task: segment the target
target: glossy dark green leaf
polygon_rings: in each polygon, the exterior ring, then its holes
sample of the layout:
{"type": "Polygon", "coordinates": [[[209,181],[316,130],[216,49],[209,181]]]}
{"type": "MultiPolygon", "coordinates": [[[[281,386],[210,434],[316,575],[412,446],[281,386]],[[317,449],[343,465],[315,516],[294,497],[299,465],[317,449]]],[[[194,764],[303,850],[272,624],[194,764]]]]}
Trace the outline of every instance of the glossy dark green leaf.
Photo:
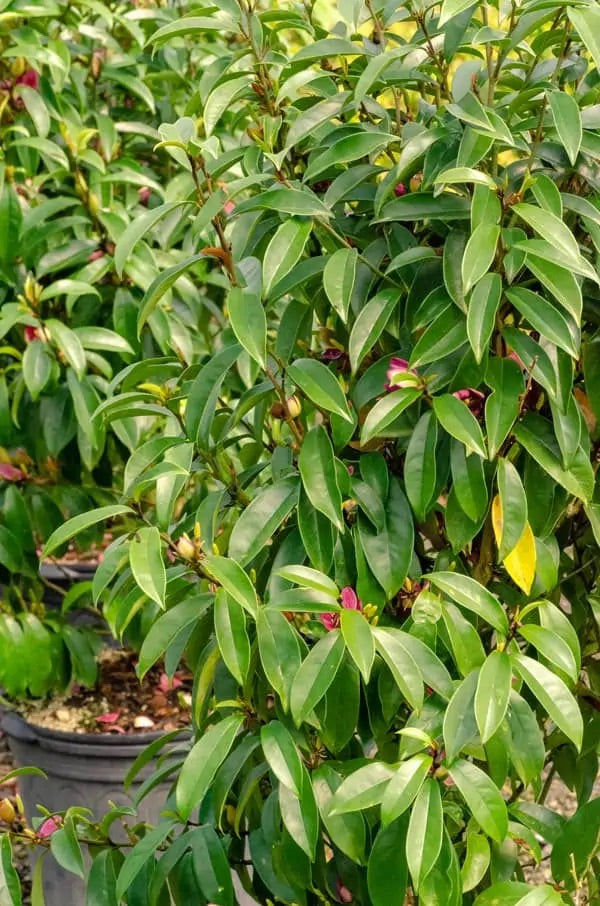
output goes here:
{"type": "Polygon", "coordinates": [[[379,339],[399,301],[399,296],[397,290],[384,290],[369,301],[360,311],[352,329],[349,340],[349,354],[352,371],[356,372],[364,358],[373,348],[379,339]]]}
{"type": "Polygon", "coordinates": [[[453,439],[451,446],[451,467],[454,492],[462,509],[472,521],[477,522],[483,517],[487,508],[488,500],[487,486],[484,471],[482,457],[475,453],[466,456],[463,444],[453,439]]]}
{"type": "Polygon", "coordinates": [[[385,525],[379,532],[363,516],[358,519],[359,535],[366,560],[374,576],[390,598],[399,591],[407,575],[412,554],[414,531],[410,507],[397,481],[392,479],[385,505],[385,525]]]}
{"type": "Polygon", "coordinates": [[[433,501],[436,488],[436,459],[435,455],[437,440],[437,423],[432,413],[428,412],[420,417],[411,435],[406,453],[404,467],[404,480],[406,493],[418,521],[423,521],[433,501]]]}
{"type": "Polygon", "coordinates": [[[447,763],[452,764],[454,760],[467,745],[471,744],[478,734],[478,730],[474,707],[475,697],[479,676],[479,670],[473,670],[457,687],[449,703],[443,718],[443,734],[445,745],[447,763]]]}
{"type": "Polygon", "coordinates": [[[166,580],[166,571],[163,559],[162,543],[159,530],[155,527],[142,527],[131,538],[129,544],[129,558],[131,570],[134,578],[141,591],[161,607],[165,608],[166,580]]]}
{"type": "Polygon", "coordinates": [[[470,295],[467,316],[467,333],[469,341],[477,362],[481,362],[487,349],[494,329],[496,315],[500,303],[502,290],[502,283],[500,275],[493,273],[487,273],[478,282],[470,295]]]}
{"type": "Polygon", "coordinates": [[[573,743],[579,749],[581,748],[583,732],[583,721],[579,707],[574,697],[567,687],[563,680],[542,664],[524,655],[519,654],[513,657],[514,668],[535,696],[548,715],[573,743]]]}
{"type": "Polygon", "coordinates": [[[508,622],[506,614],[497,598],[488,590],[474,579],[469,576],[447,572],[435,572],[429,575],[430,581],[453,600],[466,609],[475,613],[496,629],[500,633],[505,636],[508,631],[508,622]]]}
{"type": "Polygon", "coordinates": [[[479,424],[466,404],[451,394],[447,394],[433,398],[434,411],[437,419],[446,432],[465,445],[468,451],[476,453],[486,459],[487,454],[483,437],[479,424]]]}
{"type": "Polygon", "coordinates": [[[494,650],[486,659],[480,670],[474,702],[475,715],[482,743],[486,743],[494,734],[504,719],[508,707],[512,686],[512,669],[509,656],[503,651],[494,650]]]}
{"type": "Polygon", "coordinates": [[[301,724],[310,714],[314,708],[323,697],[331,684],[340,665],[344,652],[344,640],[339,630],[332,630],[313,647],[308,655],[302,662],[293,680],[290,695],[290,702],[292,714],[297,725],[301,724]]]}
{"type": "Polygon", "coordinates": [[[290,378],[315,405],[329,411],[334,412],[347,420],[352,421],[347,405],[346,398],[339,383],[332,372],[322,363],[314,359],[301,358],[296,360],[288,367],[288,374],[290,378]]]}
{"type": "Polygon", "coordinates": [[[304,439],[299,456],[298,463],[304,490],[314,507],[326,516],[337,529],[343,530],[342,509],[342,497],[337,481],[334,455],[330,439],[322,426],[317,426],[309,431],[304,439]]]}
{"type": "Polygon", "coordinates": [[[233,286],[230,291],[228,298],[229,319],[234,333],[239,342],[253,359],[264,369],[266,365],[267,343],[267,324],[265,312],[259,295],[248,290],[233,286]]]}
{"type": "Polygon", "coordinates": [[[389,392],[378,401],[369,412],[364,422],[361,433],[361,444],[365,445],[376,436],[386,437],[386,431],[401,414],[414,402],[421,396],[421,390],[414,388],[408,388],[389,392]]]}
{"type": "Polygon", "coordinates": [[[224,661],[233,676],[241,686],[246,679],[250,664],[250,643],[246,627],[246,620],[243,607],[222,588],[219,588],[215,596],[214,612],[215,632],[220,651],[224,661]]]}
{"type": "Polygon", "coordinates": [[[498,462],[497,482],[502,516],[502,531],[499,546],[499,557],[502,561],[508,553],[513,549],[521,537],[527,521],[527,501],[524,489],[519,475],[515,467],[508,459],[500,458],[498,462]]]}
{"type": "Polygon", "coordinates": [[[252,617],[256,618],[258,603],[256,591],[249,577],[242,567],[233,559],[210,554],[206,556],[203,562],[207,571],[217,582],[221,584],[228,594],[242,606],[252,617]]]}
{"type": "Polygon", "coordinates": [[[259,491],[257,495],[242,512],[234,525],[229,542],[229,555],[242,566],[246,566],[262,550],[298,502],[298,482],[292,479],[285,479],[259,491]]]}
{"type": "MultiPolygon", "coordinates": [[[[224,718],[217,724],[208,729],[205,733],[195,744],[187,756],[178,777],[176,791],[177,810],[184,820],[188,819],[194,809],[200,805],[210,787],[216,773],[228,754],[243,722],[243,715],[233,714],[224,718]]],[[[121,886],[121,874],[118,882],[121,886]]]]}
{"type": "Polygon", "coordinates": [[[295,796],[300,797],[303,784],[303,774],[302,763],[292,736],[280,721],[271,721],[270,723],[262,727],[260,735],[262,748],[270,768],[281,783],[289,789],[295,796]]]}
{"type": "Polygon", "coordinates": [[[405,761],[401,762],[385,790],[381,806],[382,825],[387,826],[393,822],[406,812],[418,794],[429,773],[432,763],[432,757],[424,753],[420,753],[405,761]]]}
{"type": "Polygon", "coordinates": [[[404,817],[379,829],[369,856],[367,872],[367,883],[371,903],[375,906],[402,906],[405,901],[408,872],[408,866],[404,855],[407,833],[407,822],[404,817]]]}
{"type": "Polygon", "coordinates": [[[357,253],[356,249],[350,248],[342,248],[333,253],[327,260],[323,273],[323,284],[326,294],[334,309],[340,316],[345,323],[347,319],[356,277],[357,253]]]}
{"type": "Polygon", "coordinates": [[[413,806],[409,823],[406,841],[406,856],[414,889],[417,893],[423,881],[433,869],[441,850],[444,826],[441,795],[439,785],[433,778],[426,778],[413,806]]]}

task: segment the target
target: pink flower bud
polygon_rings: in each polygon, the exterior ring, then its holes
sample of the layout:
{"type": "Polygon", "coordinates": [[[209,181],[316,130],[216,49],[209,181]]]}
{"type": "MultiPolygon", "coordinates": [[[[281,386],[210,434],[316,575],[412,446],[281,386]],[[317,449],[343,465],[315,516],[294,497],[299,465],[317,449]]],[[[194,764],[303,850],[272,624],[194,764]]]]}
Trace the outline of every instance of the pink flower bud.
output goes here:
{"type": "Polygon", "coordinates": [[[325,613],[321,613],[319,618],[321,622],[328,631],[339,628],[340,624],[340,617],[338,612],[327,612],[325,613]]]}
{"type": "Polygon", "coordinates": [[[30,68],[17,77],[16,84],[24,85],[32,88],[35,90],[39,90],[39,75],[35,70],[30,68]]]}
{"type": "Polygon", "coordinates": [[[359,599],[355,591],[350,587],[344,587],[341,592],[341,603],[343,608],[345,609],[362,611],[362,603],[359,599]]]}
{"type": "Polygon", "coordinates": [[[101,258],[105,255],[102,249],[97,249],[90,253],[88,257],[88,262],[92,262],[101,258]]]}
{"type": "Polygon", "coordinates": [[[27,325],[24,329],[24,338],[27,343],[33,342],[38,336],[37,332],[37,328],[33,326],[27,325]]]}
{"type": "Polygon", "coordinates": [[[44,821],[37,831],[38,838],[47,838],[51,836],[60,828],[60,819],[56,817],[50,817],[44,821]]]}
{"type": "Polygon", "coordinates": [[[151,195],[151,189],[146,186],[142,186],[138,191],[138,195],[140,203],[144,206],[147,206],[151,195]]]}
{"type": "Polygon", "coordinates": [[[396,185],[394,189],[394,193],[397,197],[401,197],[407,194],[407,190],[405,184],[401,182],[396,185]]]}
{"type": "Polygon", "coordinates": [[[25,473],[21,470],[8,463],[0,463],[0,478],[9,482],[17,482],[22,481],[25,477],[25,473]]]}
{"type": "Polygon", "coordinates": [[[225,214],[229,216],[230,215],[235,211],[236,206],[234,202],[232,201],[226,201],[224,204],[223,209],[225,214]]]}
{"type": "Polygon", "coordinates": [[[414,388],[419,386],[421,379],[417,372],[413,369],[410,369],[408,361],[404,359],[392,356],[387,373],[387,382],[384,388],[389,391],[393,391],[401,389],[414,388]]]}
{"type": "Polygon", "coordinates": [[[336,884],[337,893],[339,901],[344,904],[348,904],[353,902],[353,894],[349,889],[343,882],[341,878],[338,878],[336,884]]]}

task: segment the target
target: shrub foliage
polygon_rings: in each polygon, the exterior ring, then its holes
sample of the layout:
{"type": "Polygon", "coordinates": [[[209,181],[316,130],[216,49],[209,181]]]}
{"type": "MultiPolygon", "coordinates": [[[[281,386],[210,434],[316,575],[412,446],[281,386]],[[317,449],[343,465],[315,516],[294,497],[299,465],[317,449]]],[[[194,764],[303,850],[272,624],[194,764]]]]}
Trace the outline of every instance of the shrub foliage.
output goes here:
{"type": "MultiPolygon", "coordinates": [[[[184,655],[195,671],[193,741],[171,770],[174,787],[163,822],[123,855],[105,846],[92,870],[90,890],[109,889],[107,904],[201,900],[226,906],[235,899],[229,868],[259,902],[396,904],[523,904],[598,902],[600,811],[592,796],[600,741],[600,600],[597,590],[600,501],[596,487],[600,368],[598,252],[600,248],[600,12],[596,2],[340,2],[335,8],[222,0],[213,7],[139,7],[125,15],[95,2],[85,37],[94,43],[97,28],[128,45],[99,75],[101,108],[81,110],[85,80],[70,73],[85,137],[94,115],[101,145],[130,142],[129,155],[105,160],[82,139],[82,167],[102,189],[86,226],[67,227],[114,243],[88,280],[116,310],[127,297],[127,340],[140,359],[108,380],[87,379],[102,386],[102,405],[90,404],[90,425],[132,438],[119,496],[136,528],[115,540],[93,582],[117,636],[141,613],[140,674],[162,656],[171,671],[184,655]],[[118,88],[169,115],[153,137],[136,120],[114,125],[111,72],[118,88]],[[568,822],[544,803],[556,773],[577,793],[578,811],[568,822]],[[127,201],[151,166],[159,175],[147,213],[127,201]],[[527,882],[548,844],[553,886],[527,882]],[[193,341],[181,351],[176,336],[187,320],[193,341]]],[[[49,137],[16,140],[35,157],[32,176],[52,169],[56,186],[68,178],[65,161],[47,161],[49,137]]],[[[52,119],[58,73],[55,47],[38,34],[47,88],[35,97],[52,119]]],[[[54,532],[46,551],[111,514],[98,508],[54,532]]],[[[74,154],[65,136],[51,153],[74,154]]],[[[1,210],[15,204],[9,179],[1,210]]]]}

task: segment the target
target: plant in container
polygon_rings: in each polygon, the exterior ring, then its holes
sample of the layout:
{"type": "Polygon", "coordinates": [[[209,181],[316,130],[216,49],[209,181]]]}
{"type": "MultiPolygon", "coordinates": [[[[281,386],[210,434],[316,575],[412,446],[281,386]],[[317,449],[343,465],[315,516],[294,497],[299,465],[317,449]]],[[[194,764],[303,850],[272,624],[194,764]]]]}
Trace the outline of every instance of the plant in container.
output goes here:
{"type": "MultiPolygon", "coordinates": [[[[211,902],[227,906],[240,897],[229,870],[258,903],[352,903],[386,906],[579,904],[598,901],[600,810],[595,788],[600,740],[597,451],[600,384],[598,325],[600,15],[596,2],[352,3],[285,7],[221,0],[214,7],[167,9],[150,45],[185,57],[209,49],[201,74],[180,68],[190,99],[162,129],[164,147],[194,184],[193,207],[176,215],[212,229],[210,245],[190,230],[182,259],[154,278],[139,308],[138,327],[178,296],[177,276],[197,274],[199,258],[210,260],[219,278],[209,348],[200,361],[164,376],[155,392],[155,425],[128,460],[122,498],[133,524],[104,559],[101,583],[115,627],[147,613],[137,669],[141,678],[163,655],[171,666],[184,654],[193,668],[193,738],[183,764],[174,767],[171,806],[154,829],[134,834],[131,848],[96,846],[87,895],[108,904],[211,902]],[[546,799],[554,776],[576,791],[578,809],[568,821],[546,799]],[[529,870],[544,858],[547,882],[536,882],[529,870]]],[[[101,524],[107,512],[101,507],[58,529],[45,546],[48,554],[82,527],[101,524]]],[[[105,411],[135,411],[135,402],[115,381],[105,411]]],[[[116,245],[125,261],[136,248],[131,233],[116,245]]]]}

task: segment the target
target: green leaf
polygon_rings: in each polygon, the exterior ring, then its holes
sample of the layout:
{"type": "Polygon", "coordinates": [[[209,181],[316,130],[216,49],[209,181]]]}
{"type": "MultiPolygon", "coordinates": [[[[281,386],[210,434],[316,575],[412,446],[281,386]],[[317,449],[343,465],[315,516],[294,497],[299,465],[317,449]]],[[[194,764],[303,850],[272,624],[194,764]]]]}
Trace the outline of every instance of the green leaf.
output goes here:
{"type": "Polygon", "coordinates": [[[216,354],[201,368],[189,390],[185,416],[186,431],[190,440],[204,443],[208,441],[210,430],[222,384],[228,372],[239,357],[242,348],[238,343],[233,343],[216,354]]]}
{"type": "Polygon", "coordinates": [[[53,360],[46,344],[36,338],[25,349],[22,362],[23,377],[27,388],[33,400],[37,399],[48,383],[51,377],[53,360]]]}
{"type": "Polygon", "coordinates": [[[384,206],[382,215],[373,223],[377,224],[386,222],[405,221],[412,222],[434,218],[444,221],[460,219],[468,220],[470,215],[470,206],[468,200],[455,194],[443,193],[438,195],[422,192],[408,194],[395,199],[384,206]]]}
{"type": "Polygon", "coordinates": [[[205,556],[203,564],[206,570],[225,590],[232,598],[236,601],[255,619],[258,611],[258,601],[255,588],[244,569],[234,559],[210,554],[205,556]]]}
{"type": "Polygon", "coordinates": [[[81,847],[75,830],[73,817],[66,817],[63,826],[52,834],[50,840],[50,851],[60,866],[68,872],[77,875],[83,879],[86,875],[81,847]]]}
{"type": "Polygon", "coordinates": [[[494,650],[487,658],[480,670],[474,704],[476,718],[482,743],[485,744],[494,734],[504,719],[508,707],[512,686],[512,671],[510,659],[505,651],[494,650]]]}
{"type": "Polygon", "coordinates": [[[507,744],[509,756],[519,776],[525,785],[530,784],[542,771],[545,759],[545,750],[544,739],[536,717],[528,703],[514,691],[512,690],[507,718],[510,737],[507,744]]]}
{"type": "Polygon", "coordinates": [[[353,660],[363,676],[365,683],[368,683],[375,655],[375,645],[370,625],[360,611],[344,609],[341,614],[341,630],[347,648],[353,660]]]}
{"type": "Polygon", "coordinates": [[[404,467],[404,478],[406,493],[418,522],[424,521],[434,499],[437,483],[436,465],[437,423],[431,412],[426,412],[418,421],[411,435],[406,452],[404,467]]]}
{"type": "Polygon", "coordinates": [[[514,428],[514,434],[519,443],[524,447],[533,459],[556,481],[570,493],[586,502],[590,500],[593,493],[593,473],[587,455],[581,451],[581,455],[574,458],[568,470],[563,469],[559,448],[551,426],[548,422],[536,413],[529,413],[514,428]]]}
{"type": "Polygon", "coordinates": [[[382,132],[367,131],[363,132],[355,132],[336,141],[322,153],[311,158],[304,174],[304,180],[309,181],[313,180],[332,167],[344,163],[352,162],[368,156],[383,148],[391,142],[395,140],[395,136],[382,132]]]}
{"type": "Polygon", "coordinates": [[[136,879],[149,860],[154,860],[156,849],[163,843],[173,830],[174,826],[174,821],[167,821],[148,831],[135,845],[128,853],[122,865],[117,878],[116,892],[118,901],[122,900],[126,892],[136,879]]]}
{"type": "Polygon", "coordinates": [[[382,825],[385,827],[393,822],[403,814],[412,805],[428,775],[433,762],[432,756],[423,753],[418,753],[411,758],[401,763],[386,788],[383,797],[381,808],[382,825]]]}
{"type": "Polygon", "coordinates": [[[514,667],[551,719],[574,744],[579,751],[581,749],[583,734],[583,721],[577,702],[563,681],[544,665],[524,655],[520,654],[513,657],[513,663],[514,667]]]}
{"type": "Polygon", "coordinates": [[[302,565],[291,565],[277,569],[276,574],[287,580],[296,584],[322,592],[326,595],[332,597],[336,602],[340,594],[339,588],[333,580],[318,570],[302,565]]]}
{"type": "Polygon", "coordinates": [[[545,627],[532,624],[525,624],[519,628],[519,634],[538,651],[538,653],[554,667],[565,674],[574,685],[577,681],[579,670],[572,651],[566,641],[555,632],[545,627]]]}
{"type": "Polygon", "coordinates": [[[594,61],[596,69],[600,71],[600,11],[595,6],[591,6],[567,9],[568,16],[583,41],[594,61]]]}
{"type": "Polygon", "coordinates": [[[479,885],[483,879],[490,865],[490,844],[485,836],[468,828],[466,838],[466,855],[461,870],[462,886],[463,892],[469,892],[479,885]]]}
{"type": "Polygon", "coordinates": [[[342,248],[333,253],[327,260],[323,272],[323,284],[325,292],[332,306],[345,323],[347,319],[356,278],[356,270],[358,258],[358,251],[354,248],[342,248]]]}
{"type": "Polygon", "coordinates": [[[490,460],[494,460],[519,414],[520,397],[525,388],[523,374],[518,364],[513,359],[493,357],[489,362],[486,374],[486,383],[491,387],[493,391],[486,401],[485,406],[485,418],[490,460]]]}
{"type": "Polygon", "coordinates": [[[402,906],[405,902],[407,882],[407,864],[403,855],[406,846],[407,822],[404,818],[379,829],[369,856],[367,872],[367,884],[371,906],[402,906]]]}
{"type": "Polygon", "coordinates": [[[66,360],[73,369],[79,379],[81,380],[86,370],[86,357],[85,352],[77,335],[68,327],[60,321],[51,318],[45,321],[45,327],[49,334],[52,341],[63,355],[66,360]]]}
{"type": "Polygon", "coordinates": [[[132,573],[135,580],[140,589],[151,599],[164,609],[165,605],[166,583],[166,571],[163,558],[162,543],[159,530],[155,527],[141,527],[131,538],[129,544],[129,560],[132,573]]]}
{"type": "Polygon", "coordinates": [[[135,217],[120,236],[116,244],[114,254],[114,264],[118,277],[122,276],[123,268],[138,242],[162,219],[177,208],[191,204],[187,201],[175,201],[161,205],[135,217]]]}
{"type": "Polygon", "coordinates": [[[468,451],[477,453],[485,459],[487,455],[484,440],[479,424],[465,403],[451,394],[446,394],[433,398],[433,406],[436,417],[446,432],[464,444],[468,451]]]}
{"type": "Polygon", "coordinates": [[[211,92],[205,102],[203,112],[204,127],[207,136],[211,135],[222,116],[234,103],[250,91],[250,80],[247,74],[233,78],[230,78],[218,84],[211,92]]]}
{"type": "Polygon", "coordinates": [[[282,224],[278,228],[268,245],[264,254],[263,263],[263,281],[264,295],[268,296],[273,288],[282,278],[288,274],[300,259],[312,230],[312,220],[308,219],[304,220],[289,218],[282,224]]]}
{"type": "Polygon", "coordinates": [[[519,203],[513,206],[512,210],[528,224],[544,240],[556,249],[559,254],[567,261],[569,261],[577,267],[581,266],[582,259],[577,242],[572,232],[563,221],[548,211],[544,211],[537,206],[525,203],[519,203]]]}
{"type": "Polygon", "coordinates": [[[292,839],[303,851],[313,863],[315,859],[315,853],[319,838],[319,816],[315,798],[309,776],[304,767],[302,767],[302,783],[300,797],[296,796],[289,788],[284,785],[279,786],[279,804],[283,822],[292,839]]]}
{"type": "Polygon", "coordinates": [[[453,440],[451,446],[451,467],[453,483],[453,489],[461,508],[473,522],[478,522],[486,513],[488,502],[488,494],[483,459],[475,453],[466,456],[464,446],[460,442],[453,440]]]}
{"type": "Polygon", "coordinates": [[[411,367],[415,368],[438,361],[443,358],[450,355],[467,342],[466,325],[464,317],[454,305],[448,305],[432,322],[420,336],[412,352],[410,363],[411,367]]]}
{"type": "Polygon", "coordinates": [[[441,10],[440,17],[438,23],[438,27],[445,25],[449,20],[456,17],[471,7],[473,4],[472,0],[444,0],[441,10]]]}
{"type": "Polygon", "coordinates": [[[304,489],[314,507],[321,512],[342,532],[344,527],[342,516],[342,497],[337,481],[334,454],[331,442],[324,427],[319,425],[310,430],[304,438],[298,459],[298,465],[302,479],[304,489]]]}
{"type": "Polygon", "coordinates": [[[301,660],[300,647],[296,631],[290,624],[282,612],[263,607],[258,610],[257,625],[257,633],[258,647],[262,666],[268,681],[272,687],[280,697],[284,710],[288,710],[289,694],[292,682],[300,666],[301,660]]]}
{"type": "Polygon", "coordinates": [[[280,526],[297,504],[298,498],[298,483],[296,479],[284,479],[260,490],[256,496],[242,512],[235,523],[229,541],[229,555],[243,567],[253,560],[267,544],[280,526]]]}
{"type": "Polygon", "coordinates": [[[10,837],[5,833],[0,836],[0,903],[4,906],[22,906],[22,900],[20,880],[12,860],[12,849],[10,837]]]}
{"type": "Polygon", "coordinates": [[[280,187],[267,190],[240,204],[237,209],[238,215],[253,210],[267,210],[281,213],[302,216],[331,218],[331,213],[314,193],[307,188],[299,189],[291,187],[280,187]]]}
{"type": "Polygon", "coordinates": [[[516,287],[506,290],[506,295],[509,300],[534,329],[549,340],[574,358],[579,357],[579,347],[580,339],[578,329],[575,324],[572,331],[565,316],[550,302],[532,291],[522,287],[516,287]]]}
{"type": "Polygon", "coordinates": [[[316,406],[337,414],[345,420],[352,422],[352,417],[348,410],[346,398],[340,385],[331,371],[322,363],[314,359],[302,358],[295,360],[288,368],[288,376],[316,406]]]}
{"type": "Polygon", "coordinates": [[[434,585],[467,610],[475,613],[496,629],[504,637],[508,632],[508,619],[499,601],[481,584],[469,576],[448,572],[435,572],[428,575],[428,579],[434,585]]]}
{"type": "Polygon", "coordinates": [[[450,765],[466,746],[472,743],[477,736],[478,731],[474,709],[474,702],[479,675],[479,670],[475,669],[458,685],[449,703],[443,718],[443,735],[446,752],[446,760],[450,765]]]}
{"type": "Polygon", "coordinates": [[[434,180],[434,185],[442,183],[447,184],[459,184],[470,183],[479,184],[489,187],[493,192],[497,191],[497,187],[496,183],[492,177],[485,173],[469,167],[459,167],[455,168],[448,168],[437,175],[434,180]]]}
{"type": "Polygon", "coordinates": [[[500,227],[494,224],[480,223],[473,231],[467,243],[464,253],[461,269],[464,295],[466,295],[488,271],[494,259],[498,240],[500,233],[500,227]]]}
{"type": "Polygon", "coordinates": [[[435,865],[441,850],[444,826],[441,795],[438,783],[432,778],[426,778],[413,806],[410,818],[406,842],[406,856],[414,890],[417,894],[420,887],[435,865]]]}
{"type": "Polygon", "coordinates": [[[327,762],[319,766],[312,774],[313,788],[319,811],[329,837],[342,852],[355,862],[359,864],[364,863],[366,835],[365,824],[361,814],[351,813],[340,815],[330,815],[331,800],[341,781],[339,776],[327,762]]]}
{"type": "Polygon", "coordinates": [[[395,478],[390,483],[389,491],[384,508],[384,523],[379,530],[375,529],[368,520],[359,515],[358,532],[365,557],[372,573],[385,591],[388,598],[392,598],[402,587],[409,570],[413,547],[414,532],[410,508],[398,482],[395,478]]]}
{"type": "Polygon", "coordinates": [[[415,388],[407,388],[389,392],[378,401],[369,412],[364,422],[361,434],[361,445],[365,445],[376,436],[386,436],[386,431],[405,410],[422,395],[422,390],[415,388]]]}
{"type": "Polygon", "coordinates": [[[489,273],[484,275],[474,288],[469,299],[467,318],[467,333],[469,341],[477,362],[481,362],[488,347],[494,328],[496,315],[500,303],[502,292],[502,281],[500,275],[495,273],[489,273]]]}
{"type": "Polygon", "coordinates": [[[215,596],[214,615],[215,632],[220,651],[227,668],[240,685],[244,685],[250,665],[250,644],[246,627],[246,620],[242,606],[236,600],[229,596],[223,588],[219,588],[215,596]]]}
{"type": "Polygon", "coordinates": [[[205,258],[202,253],[188,258],[164,270],[152,281],[141,302],[137,322],[137,333],[139,337],[146,322],[162,298],[181,276],[195,264],[205,258]]]}
{"type": "Polygon", "coordinates": [[[423,676],[409,646],[405,642],[406,633],[395,629],[373,628],[372,632],[378,652],[386,663],[401,693],[414,710],[418,712],[422,709],[424,695],[423,676]]]}
{"type": "Polygon", "coordinates": [[[373,761],[359,768],[344,779],[332,798],[329,811],[329,815],[338,815],[367,809],[379,804],[382,800],[387,786],[394,774],[393,767],[382,762],[373,761]]]}
{"type": "Polygon", "coordinates": [[[324,695],[334,679],[341,662],[345,647],[343,638],[339,630],[332,630],[324,637],[320,639],[310,651],[308,655],[302,662],[293,680],[290,696],[290,703],[292,715],[297,726],[304,722],[324,695]]]}
{"type": "Polygon", "coordinates": [[[237,339],[253,360],[257,362],[262,369],[266,368],[267,344],[267,322],[265,312],[259,295],[235,286],[230,290],[227,302],[231,327],[237,339]]]}
{"type": "MultiPolygon", "coordinates": [[[[117,859],[115,853],[110,849],[106,849],[94,856],[88,875],[86,889],[86,906],[112,906],[117,901],[116,886],[117,873],[116,868],[117,859]]],[[[39,906],[44,906],[42,900],[39,906]]],[[[43,860],[39,860],[40,866],[43,860]]]]}
{"type": "Polygon", "coordinates": [[[349,355],[353,374],[357,371],[365,356],[371,351],[378,341],[399,301],[399,295],[397,290],[384,290],[371,299],[360,311],[352,329],[349,340],[349,355]]]}
{"type": "Polygon", "coordinates": [[[282,723],[274,719],[261,728],[260,735],[263,751],[270,768],[280,782],[290,790],[295,796],[300,797],[303,784],[303,765],[292,736],[282,723]]]}
{"type": "Polygon", "coordinates": [[[205,824],[193,832],[191,836],[191,844],[193,864],[193,872],[202,893],[206,900],[218,906],[234,906],[234,894],[232,874],[224,847],[224,842],[218,837],[214,828],[205,824]]]}
{"type": "Polygon", "coordinates": [[[160,659],[175,640],[185,631],[187,627],[197,622],[213,602],[213,594],[203,594],[192,596],[166,611],[154,622],[144,639],[139,655],[137,668],[138,676],[142,679],[153,664],[160,659]]]}
{"type": "Polygon", "coordinates": [[[43,560],[69,540],[97,523],[108,520],[120,515],[130,514],[134,512],[130,507],[121,505],[111,505],[88,511],[69,520],[54,531],[46,543],[40,555],[43,560]]]}
{"type": "Polygon", "coordinates": [[[550,108],[559,138],[573,167],[575,166],[582,140],[582,126],[580,110],[574,97],[563,90],[555,90],[549,93],[550,108]]]}
{"type": "Polygon", "coordinates": [[[176,792],[177,809],[183,820],[188,820],[193,810],[200,805],[209,789],[217,771],[227,756],[244,721],[243,715],[233,714],[224,718],[218,723],[210,727],[195,744],[187,756],[182,767],[177,781],[176,792]]]}
{"type": "Polygon", "coordinates": [[[500,845],[508,833],[508,816],[505,803],[500,792],[489,776],[474,764],[463,760],[459,760],[454,762],[449,769],[449,773],[467,804],[474,817],[484,832],[500,845]]]}
{"type": "Polygon", "coordinates": [[[499,557],[502,561],[515,547],[521,538],[527,523],[527,498],[519,475],[513,464],[505,458],[499,458],[498,463],[498,469],[497,478],[499,495],[501,519],[501,527],[500,536],[497,540],[499,551],[499,557]]]}

